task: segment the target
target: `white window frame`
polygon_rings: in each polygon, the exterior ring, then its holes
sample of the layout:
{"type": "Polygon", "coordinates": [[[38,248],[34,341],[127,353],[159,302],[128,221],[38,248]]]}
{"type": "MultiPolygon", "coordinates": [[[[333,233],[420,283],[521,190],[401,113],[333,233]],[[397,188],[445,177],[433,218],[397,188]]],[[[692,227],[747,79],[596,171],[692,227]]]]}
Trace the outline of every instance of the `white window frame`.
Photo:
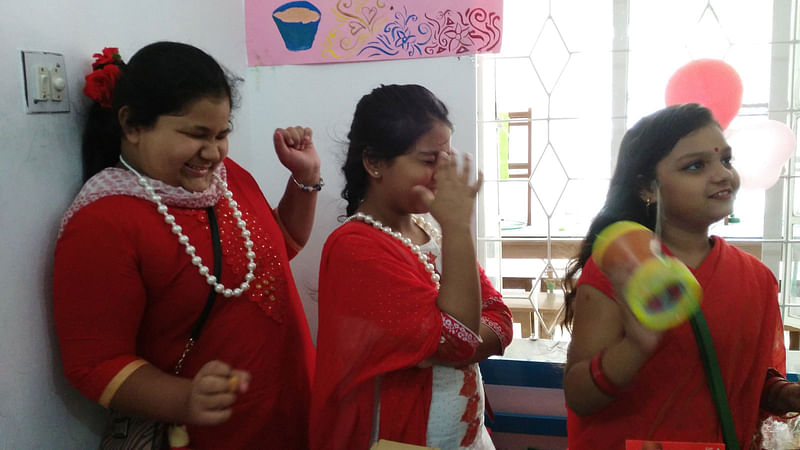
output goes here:
{"type": "MultiPolygon", "coordinates": [[[[800,261],[800,256],[793,258],[793,244],[800,253],[800,239],[793,239],[793,226],[800,226],[800,216],[795,215],[793,209],[794,202],[796,155],[793,155],[778,182],[765,192],[765,203],[763,237],[755,240],[761,244],[762,252],[761,259],[783,284],[778,299],[785,325],[800,329],[800,298],[792,305],[792,268],[794,260],[800,261]],[[792,307],[799,312],[793,317],[786,314],[792,307]]],[[[798,26],[800,19],[797,0],[773,0],[773,31],[770,92],[768,119],[789,123],[797,135],[796,125],[800,117],[798,106],[800,88],[794,74],[800,74],[800,66],[796,57],[798,26]]],[[[614,36],[612,50],[612,119],[612,129],[610,149],[612,167],[616,161],[620,142],[627,128],[628,66],[628,44],[629,0],[613,0],[614,36]]],[[[492,188],[482,190],[479,197],[477,221],[477,235],[480,261],[497,287],[502,286],[502,246],[504,242],[538,238],[508,238],[501,235],[496,194],[492,188]]],[[[485,174],[498,174],[498,165],[493,136],[486,136],[487,125],[499,122],[495,117],[486,117],[487,111],[494,111],[494,107],[486,108],[495,99],[483,88],[494,83],[495,76],[491,57],[480,56],[476,58],[478,118],[476,122],[478,142],[477,158],[485,174]]],[[[548,227],[547,246],[548,264],[552,253],[552,239],[548,227]]],[[[540,320],[537,302],[529,296],[528,300],[540,320]]]]}

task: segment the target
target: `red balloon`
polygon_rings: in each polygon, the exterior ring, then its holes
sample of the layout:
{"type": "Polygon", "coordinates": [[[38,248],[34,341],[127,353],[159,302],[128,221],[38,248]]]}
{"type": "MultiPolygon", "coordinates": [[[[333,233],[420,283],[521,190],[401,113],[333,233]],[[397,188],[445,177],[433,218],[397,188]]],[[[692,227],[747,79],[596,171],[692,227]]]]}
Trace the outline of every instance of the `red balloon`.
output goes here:
{"type": "Polygon", "coordinates": [[[668,81],[665,96],[667,106],[686,103],[698,103],[709,108],[723,129],[727,128],[731,121],[736,115],[741,107],[743,88],[741,79],[736,71],[728,64],[721,60],[711,59],[699,59],[690,62],[677,70],[668,81]]]}

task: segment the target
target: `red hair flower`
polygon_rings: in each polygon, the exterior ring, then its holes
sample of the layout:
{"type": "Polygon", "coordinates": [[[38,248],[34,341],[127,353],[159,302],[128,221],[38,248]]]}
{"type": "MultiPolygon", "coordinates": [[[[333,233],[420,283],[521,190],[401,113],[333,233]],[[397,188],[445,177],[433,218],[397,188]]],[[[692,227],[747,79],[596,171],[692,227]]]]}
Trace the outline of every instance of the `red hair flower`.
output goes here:
{"type": "Polygon", "coordinates": [[[96,102],[103,108],[111,108],[112,104],[113,94],[115,86],[121,75],[121,68],[125,65],[116,47],[106,47],[99,53],[93,54],[94,61],[92,64],[93,71],[85,77],[85,81],[84,94],[96,102]]]}
{"type": "Polygon", "coordinates": [[[93,71],[99,69],[108,64],[115,64],[121,62],[121,57],[119,54],[118,48],[107,48],[102,49],[102,53],[96,53],[92,56],[96,59],[92,64],[93,71]]]}
{"type": "Polygon", "coordinates": [[[85,77],[86,84],[83,91],[85,95],[95,101],[103,108],[111,108],[112,104],[113,94],[114,87],[121,75],[121,70],[116,64],[108,64],[99,69],[92,72],[85,77]]]}

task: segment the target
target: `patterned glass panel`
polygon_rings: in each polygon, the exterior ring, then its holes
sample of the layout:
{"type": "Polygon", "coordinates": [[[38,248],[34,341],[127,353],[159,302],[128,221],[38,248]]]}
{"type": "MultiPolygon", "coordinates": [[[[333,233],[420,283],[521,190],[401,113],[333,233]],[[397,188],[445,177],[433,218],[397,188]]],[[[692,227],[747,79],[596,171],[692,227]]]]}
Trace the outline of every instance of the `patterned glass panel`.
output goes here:
{"type": "Polygon", "coordinates": [[[538,77],[544,88],[548,93],[552,92],[556,84],[570,57],[569,52],[557,27],[552,19],[548,19],[545,23],[538,37],[530,57],[538,77]]]}
{"type": "Polygon", "coordinates": [[[530,185],[536,197],[547,215],[551,215],[557,204],[562,194],[568,180],[568,178],[563,166],[552,146],[548,146],[542,157],[537,164],[530,179],[530,185]]]}
{"type": "Polygon", "coordinates": [[[495,100],[497,112],[520,111],[525,111],[530,107],[534,118],[546,118],[548,114],[548,97],[534,70],[530,60],[526,58],[497,59],[495,63],[496,67],[496,84],[494,88],[496,92],[495,100]]]}

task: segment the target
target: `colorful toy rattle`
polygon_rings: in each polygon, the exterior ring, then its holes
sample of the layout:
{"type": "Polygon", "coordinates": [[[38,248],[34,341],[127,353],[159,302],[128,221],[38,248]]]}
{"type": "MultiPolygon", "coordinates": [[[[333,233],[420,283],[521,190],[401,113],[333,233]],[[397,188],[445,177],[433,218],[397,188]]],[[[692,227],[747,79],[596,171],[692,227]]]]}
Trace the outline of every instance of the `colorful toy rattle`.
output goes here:
{"type": "Polygon", "coordinates": [[[701,287],[689,269],[680,261],[674,257],[663,255],[660,250],[660,243],[652,231],[640,224],[630,221],[618,221],[608,226],[599,233],[593,246],[593,260],[609,279],[620,283],[627,302],[634,315],[643,325],[655,330],[665,330],[679,325],[696,312],[702,299],[701,287]]]}

